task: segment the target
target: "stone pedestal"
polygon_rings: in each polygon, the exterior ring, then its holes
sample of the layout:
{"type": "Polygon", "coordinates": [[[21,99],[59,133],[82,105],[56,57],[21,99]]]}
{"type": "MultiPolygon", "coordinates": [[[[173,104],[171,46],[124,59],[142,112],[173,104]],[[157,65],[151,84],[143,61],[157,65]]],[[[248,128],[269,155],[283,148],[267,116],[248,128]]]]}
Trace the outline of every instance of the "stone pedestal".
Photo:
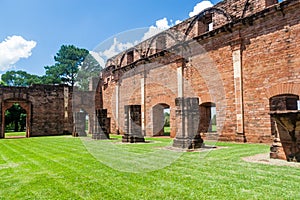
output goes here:
{"type": "Polygon", "coordinates": [[[277,137],[275,137],[271,147],[270,148],[270,158],[275,159],[280,159],[285,160],[287,159],[282,146],[280,139],[277,137]]]}
{"type": "Polygon", "coordinates": [[[110,118],[107,117],[107,109],[98,109],[100,110],[96,110],[95,115],[94,130],[92,136],[93,139],[99,140],[103,140],[110,139],[109,135],[110,131],[110,118]]]}
{"type": "Polygon", "coordinates": [[[126,106],[125,107],[125,126],[126,135],[125,133],[123,137],[122,135],[122,142],[136,143],[139,142],[145,142],[144,135],[143,137],[141,123],[142,123],[141,116],[141,106],[139,105],[128,105],[126,106]]]}
{"type": "Polygon", "coordinates": [[[84,112],[76,112],[75,115],[75,130],[73,134],[73,136],[77,137],[77,136],[81,137],[83,136],[87,136],[86,131],[85,133],[85,129],[86,125],[85,126],[86,120],[86,113],[84,112]]]}
{"type": "Polygon", "coordinates": [[[144,137],[139,137],[127,134],[124,134],[122,137],[122,142],[127,143],[140,143],[145,142],[145,141],[144,137]]]}
{"type": "Polygon", "coordinates": [[[179,97],[181,98],[176,98],[176,125],[177,123],[176,138],[174,139],[173,146],[175,147],[192,149],[195,148],[199,148],[203,145],[203,140],[200,135],[198,130],[199,126],[200,115],[199,110],[199,99],[197,98],[189,98],[179,97]]]}

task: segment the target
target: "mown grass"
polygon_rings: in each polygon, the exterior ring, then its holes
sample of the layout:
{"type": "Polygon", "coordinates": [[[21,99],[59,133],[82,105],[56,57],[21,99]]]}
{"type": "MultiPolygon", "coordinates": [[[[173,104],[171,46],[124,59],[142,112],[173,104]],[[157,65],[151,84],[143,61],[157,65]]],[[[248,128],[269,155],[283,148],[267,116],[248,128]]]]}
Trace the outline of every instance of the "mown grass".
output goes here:
{"type": "MultiPolygon", "coordinates": [[[[147,139],[151,143],[143,144],[120,144],[120,136],[111,141],[92,141],[91,144],[96,146],[86,146],[89,140],[62,136],[60,137],[46,137],[4,140],[0,140],[0,199],[299,199],[300,174],[300,168],[283,167],[243,162],[242,157],[269,152],[269,145],[249,144],[217,143],[218,146],[226,147],[206,153],[192,152],[183,153],[169,165],[164,168],[140,173],[132,173],[107,167],[107,157],[90,153],[92,149],[102,146],[101,152],[121,157],[126,157],[126,153],[133,152],[137,155],[155,151],[161,146],[168,146],[172,140],[159,138],[147,139]],[[111,153],[115,147],[119,148],[117,152],[111,153]],[[114,146],[104,146],[112,143],[114,146]]],[[[118,162],[114,157],[110,157],[112,162],[118,162]]],[[[158,164],[149,162],[153,165],[158,164]]]]}

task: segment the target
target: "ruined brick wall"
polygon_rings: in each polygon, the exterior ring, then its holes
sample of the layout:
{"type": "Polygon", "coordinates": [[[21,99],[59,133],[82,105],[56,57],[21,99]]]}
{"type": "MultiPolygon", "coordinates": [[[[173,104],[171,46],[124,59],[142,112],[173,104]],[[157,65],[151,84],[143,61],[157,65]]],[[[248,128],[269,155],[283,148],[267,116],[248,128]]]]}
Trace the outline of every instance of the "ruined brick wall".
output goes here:
{"type": "MultiPolygon", "coordinates": [[[[197,32],[197,23],[190,25],[195,18],[191,18],[176,26],[171,28],[171,31],[175,30],[189,34],[187,38],[179,36],[179,40],[189,45],[195,40],[205,51],[194,50],[198,53],[188,56],[180,65],[177,57],[167,53],[162,53],[150,49],[146,60],[142,57],[135,57],[132,63],[123,62],[119,65],[121,58],[126,56],[126,51],[113,58],[107,63],[108,67],[114,68],[114,70],[108,70],[103,75],[104,80],[110,76],[110,82],[106,85],[103,93],[104,107],[114,113],[113,108],[116,103],[110,99],[115,99],[115,86],[119,84],[119,92],[122,97],[119,101],[118,116],[119,124],[123,125],[124,105],[130,104],[134,105],[144,102],[145,124],[146,135],[152,135],[151,121],[153,106],[160,103],[168,104],[171,108],[171,125],[176,118],[172,110],[179,90],[178,85],[178,68],[183,67],[184,96],[199,98],[199,103],[216,103],[218,132],[221,140],[236,141],[261,142],[268,143],[272,140],[269,111],[269,98],[281,94],[292,94],[299,95],[300,91],[299,82],[299,46],[300,24],[299,26],[300,1],[287,0],[279,4],[272,0],[247,0],[234,1],[228,0],[217,4],[216,8],[224,10],[228,15],[233,16],[231,21],[224,20],[215,26],[213,30],[202,33],[197,32]],[[140,70],[146,63],[160,63],[160,67],[148,67],[148,70],[140,70]],[[145,77],[146,86],[143,93],[141,89],[141,75],[145,77]],[[124,78],[122,71],[135,74],[124,78]],[[144,101],[141,94],[145,95],[144,101]],[[114,80],[114,76],[119,78],[114,80]],[[208,59],[210,63],[206,64],[208,59]]],[[[137,46],[140,52],[147,52],[151,43],[153,38],[137,46]]],[[[166,36],[166,49],[172,52],[172,42],[176,42],[166,36]]],[[[171,130],[174,137],[176,125],[171,130]]]]}
{"type": "Polygon", "coordinates": [[[262,17],[254,22],[253,26],[249,26],[240,33],[244,38],[246,45],[243,54],[244,99],[245,113],[245,131],[250,141],[264,142],[264,139],[269,138],[270,134],[270,116],[268,115],[269,107],[269,99],[274,96],[282,94],[291,94],[300,95],[299,86],[300,59],[299,61],[300,52],[299,48],[300,42],[300,30],[299,17],[300,5],[295,0],[295,4],[286,7],[282,6],[282,11],[276,7],[270,10],[270,14],[262,17]]]}
{"type": "Polygon", "coordinates": [[[71,134],[73,130],[73,125],[71,93],[72,91],[70,87],[63,85],[35,85],[30,87],[0,87],[1,119],[1,137],[4,137],[4,116],[5,110],[9,108],[8,106],[14,103],[18,103],[22,106],[23,105],[29,105],[24,107],[30,117],[27,117],[27,129],[30,130],[28,137],[35,136],[58,135],[67,134],[71,134]]]}

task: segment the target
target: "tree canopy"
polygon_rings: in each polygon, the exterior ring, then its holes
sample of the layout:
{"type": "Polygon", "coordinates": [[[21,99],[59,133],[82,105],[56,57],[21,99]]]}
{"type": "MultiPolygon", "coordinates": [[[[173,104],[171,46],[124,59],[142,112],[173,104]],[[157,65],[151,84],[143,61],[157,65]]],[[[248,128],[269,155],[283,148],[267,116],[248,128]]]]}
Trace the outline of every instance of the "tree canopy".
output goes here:
{"type": "Polygon", "coordinates": [[[51,83],[64,83],[74,87],[75,83],[75,82],[79,68],[79,67],[83,62],[85,58],[89,53],[89,51],[85,49],[78,48],[73,45],[62,45],[60,49],[54,58],[55,62],[55,65],[49,66],[45,66],[46,74],[46,80],[44,81],[51,83]]]}
{"type": "Polygon", "coordinates": [[[33,75],[21,70],[17,71],[8,71],[2,75],[0,85],[13,86],[29,86],[33,84],[67,84],[71,86],[78,86],[82,90],[88,90],[89,81],[93,77],[98,77],[102,68],[100,65],[90,53],[89,55],[89,51],[85,49],[76,47],[73,45],[62,45],[59,50],[54,57],[55,64],[50,66],[45,66],[45,75],[41,76],[33,75]]]}
{"type": "Polygon", "coordinates": [[[43,82],[39,76],[30,74],[24,71],[18,70],[20,71],[15,71],[11,70],[13,71],[8,71],[1,76],[2,82],[3,85],[12,86],[29,86],[33,84],[39,84],[43,82]]]}
{"type": "Polygon", "coordinates": [[[102,68],[100,65],[91,54],[88,54],[82,64],[79,68],[76,79],[76,83],[75,85],[79,87],[80,90],[85,90],[85,91],[89,89],[89,81],[94,77],[98,77],[102,68]]]}

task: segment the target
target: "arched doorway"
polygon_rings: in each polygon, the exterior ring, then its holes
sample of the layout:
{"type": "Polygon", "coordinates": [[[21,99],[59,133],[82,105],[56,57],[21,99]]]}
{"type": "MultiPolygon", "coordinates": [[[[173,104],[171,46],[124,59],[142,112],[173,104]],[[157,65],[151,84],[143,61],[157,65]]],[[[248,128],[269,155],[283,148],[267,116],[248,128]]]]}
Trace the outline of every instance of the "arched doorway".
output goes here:
{"type": "Polygon", "coordinates": [[[17,128],[19,130],[20,130],[19,127],[24,129],[25,131],[24,137],[30,137],[31,127],[31,103],[25,100],[13,99],[9,99],[11,100],[6,100],[2,102],[2,113],[1,123],[2,121],[1,133],[0,138],[5,138],[6,129],[6,125],[10,122],[9,121],[8,117],[5,117],[8,112],[11,111],[11,112],[15,110],[15,109],[19,109],[18,113],[19,112],[27,115],[24,115],[21,117],[25,117],[24,124],[22,123],[20,124],[21,119],[19,119],[19,122],[14,122],[16,123],[14,129],[15,132],[17,128]]]}
{"type": "Polygon", "coordinates": [[[300,107],[299,96],[294,94],[279,94],[281,95],[274,96],[269,99],[270,106],[271,124],[271,131],[273,138],[273,143],[271,147],[270,157],[277,159],[285,159],[289,161],[295,161],[300,162],[300,147],[299,149],[300,144],[299,140],[300,138],[298,120],[299,122],[299,111],[300,107]]]}
{"type": "Polygon", "coordinates": [[[88,134],[92,134],[92,125],[93,127],[91,115],[83,109],[80,109],[80,111],[74,113],[75,125],[75,132],[76,136],[87,136],[88,134]]]}
{"type": "Polygon", "coordinates": [[[170,106],[167,104],[162,103],[155,105],[152,109],[152,113],[153,131],[153,136],[170,136],[170,129],[171,125],[170,114],[170,106]]]}
{"type": "Polygon", "coordinates": [[[217,127],[216,112],[216,104],[211,102],[207,102],[200,105],[200,122],[199,126],[200,132],[205,133],[212,133],[217,131],[217,127]]]}

